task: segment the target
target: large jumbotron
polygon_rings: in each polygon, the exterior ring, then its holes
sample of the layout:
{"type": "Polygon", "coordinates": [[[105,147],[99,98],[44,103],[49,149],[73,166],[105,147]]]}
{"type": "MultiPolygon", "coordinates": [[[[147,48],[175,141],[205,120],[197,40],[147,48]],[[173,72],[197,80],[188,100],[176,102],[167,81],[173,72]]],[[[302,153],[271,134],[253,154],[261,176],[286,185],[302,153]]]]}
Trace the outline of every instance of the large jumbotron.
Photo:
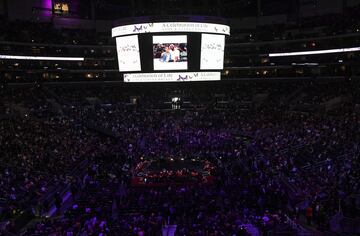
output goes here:
{"type": "Polygon", "coordinates": [[[0,236],[352,236],[360,234],[360,0],[62,0],[0,0],[0,236]]]}
{"type": "Polygon", "coordinates": [[[225,37],[230,35],[230,28],[224,19],[211,17],[197,16],[169,17],[144,17],[127,19],[116,22],[115,26],[112,30],[112,37],[116,39],[119,68],[120,72],[124,72],[124,82],[173,82],[196,81],[205,81],[220,80],[224,64],[225,37]]]}

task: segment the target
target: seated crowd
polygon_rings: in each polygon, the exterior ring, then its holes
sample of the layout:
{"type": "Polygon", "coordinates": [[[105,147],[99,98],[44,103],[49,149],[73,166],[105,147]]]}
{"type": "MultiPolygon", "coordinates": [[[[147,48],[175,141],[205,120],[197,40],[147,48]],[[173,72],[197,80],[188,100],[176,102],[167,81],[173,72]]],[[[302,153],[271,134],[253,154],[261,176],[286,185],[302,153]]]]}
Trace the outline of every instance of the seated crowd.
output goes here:
{"type": "Polygon", "coordinates": [[[226,93],[226,105],[217,103],[216,99],[196,101],[205,106],[186,110],[157,109],[155,101],[165,101],[168,93],[130,88],[112,87],[91,88],[5,88],[1,91],[0,144],[1,159],[0,172],[0,222],[6,223],[2,230],[19,234],[18,218],[25,211],[40,218],[27,225],[21,233],[25,235],[157,235],[176,226],[176,235],[214,235],[248,235],[255,230],[275,233],[286,232],[292,236],[295,221],[299,226],[306,215],[309,224],[315,222],[317,230],[328,231],[330,219],[340,209],[348,216],[357,216],[355,204],[347,201],[347,197],[359,193],[359,134],[360,114],[355,112],[354,84],[330,84],[321,90],[323,84],[301,85],[264,84],[260,83],[220,87],[208,85],[201,95],[190,89],[183,91],[191,98],[208,98],[218,93],[226,93]],[[214,183],[172,184],[157,186],[133,186],[132,182],[137,164],[144,160],[159,160],[169,158],[180,160],[200,160],[210,162],[214,167],[214,183]],[[303,87],[304,97],[309,97],[314,105],[323,104],[339,96],[348,96],[346,100],[328,112],[304,111],[293,110],[294,104],[307,103],[307,99],[291,98],[294,92],[298,93],[299,87],[303,87]],[[248,98],[260,93],[269,96],[263,102],[248,98]],[[140,96],[137,104],[129,104],[130,93],[140,96]],[[64,189],[71,193],[70,197],[64,198],[64,189]]]}

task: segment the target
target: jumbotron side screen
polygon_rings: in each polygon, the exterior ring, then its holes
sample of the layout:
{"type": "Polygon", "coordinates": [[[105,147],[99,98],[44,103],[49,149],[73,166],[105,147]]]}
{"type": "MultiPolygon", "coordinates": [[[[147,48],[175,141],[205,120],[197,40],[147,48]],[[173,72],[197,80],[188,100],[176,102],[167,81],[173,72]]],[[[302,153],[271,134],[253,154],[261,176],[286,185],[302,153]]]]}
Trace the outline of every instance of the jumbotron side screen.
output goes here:
{"type": "Polygon", "coordinates": [[[203,70],[215,70],[213,69],[223,70],[224,66],[224,59],[225,39],[225,35],[203,34],[202,33],[201,52],[201,60],[200,69],[203,70]]]}
{"type": "Polygon", "coordinates": [[[220,80],[224,62],[225,36],[230,34],[230,26],[210,23],[186,22],[163,22],[161,23],[148,23],[132,25],[119,26],[112,29],[112,37],[116,37],[117,50],[119,67],[119,71],[124,73],[124,82],[178,82],[201,81],[209,81],[220,80]]]}
{"type": "Polygon", "coordinates": [[[128,36],[120,37],[116,38],[116,44],[117,48],[118,60],[119,69],[121,72],[128,71],[141,71],[140,51],[139,47],[139,43],[138,36],[136,35],[131,35],[133,36],[128,36]]]}

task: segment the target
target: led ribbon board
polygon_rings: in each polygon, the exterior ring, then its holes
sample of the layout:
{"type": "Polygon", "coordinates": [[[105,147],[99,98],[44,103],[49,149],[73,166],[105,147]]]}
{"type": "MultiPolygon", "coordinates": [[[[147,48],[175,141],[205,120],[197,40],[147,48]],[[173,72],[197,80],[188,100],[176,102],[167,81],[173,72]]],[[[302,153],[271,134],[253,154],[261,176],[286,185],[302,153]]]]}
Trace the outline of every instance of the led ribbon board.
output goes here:
{"type": "Polygon", "coordinates": [[[193,32],[208,33],[230,35],[230,27],[226,25],[210,23],[188,22],[165,22],[163,23],[147,23],[126,25],[113,28],[112,31],[112,37],[117,37],[127,35],[137,34],[152,33],[158,33],[179,32],[185,32],[189,33],[193,32]]]}
{"type": "Polygon", "coordinates": [[[184,73],[180,72],[177,72],[173,73],[140,73],[128,74],[124,74],[124,82],[184,82],[205,81],[217,81],[221,80],[221,73],[219,72],[186,72],[184,73]]]}
{"type": "Polygon", "coordinates": [[[84,58],[82,57],[51,57],[33,56],[24,56],[6,55],[0,55],[0,60],[31,60],[56,61],[84,61],[84,58]]]}
{"type": "Polygon", "coordinates": [[[351,52],[360,51],[360,47],[355,47],[351,48],[333,49],[323,50],[305,51],[292,52],[282,53],[271,53],[270,52],[269,57],[282,57],[293,56],[312,55],[326,54],[337,53],[342,53],[351,52]]]}

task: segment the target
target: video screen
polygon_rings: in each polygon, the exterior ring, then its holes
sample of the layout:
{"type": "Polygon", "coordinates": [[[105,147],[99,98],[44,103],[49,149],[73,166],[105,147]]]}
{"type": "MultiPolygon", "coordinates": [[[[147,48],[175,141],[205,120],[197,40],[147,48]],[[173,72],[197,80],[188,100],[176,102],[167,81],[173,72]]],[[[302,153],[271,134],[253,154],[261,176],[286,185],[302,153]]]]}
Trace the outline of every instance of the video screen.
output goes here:
{"type": "Polygon", "coordinates": [[[187,35],[174,35],[172,36],[153,36],[153,54],[154,70],[188,70],[188,60],[187,39],[187,35]]]}
{"type": "Polygon", "coordinates": [[[53,5],[53,12],[56,14],[60,15],[64,15],[69,14],[69,7],[68,3],[56,2],[53,5]]]}
{"type": "Polygon", "coordinates": [[[138,36],[136,35],[132,35],[134,36],[128,36],[120,37],[116,38],[116,41],[118,57],[119,68],[120,72],[128,71],[141,71],[141,66],[140,53],[138,36]]]}
{"type": "Polygon", "coordinates": [[[224,66],[224,59],[225,39],[225,35],[203,34],[202,35],[201,50],[201,54],[200,69],[203,70],[222,70],[224,66]]]}

